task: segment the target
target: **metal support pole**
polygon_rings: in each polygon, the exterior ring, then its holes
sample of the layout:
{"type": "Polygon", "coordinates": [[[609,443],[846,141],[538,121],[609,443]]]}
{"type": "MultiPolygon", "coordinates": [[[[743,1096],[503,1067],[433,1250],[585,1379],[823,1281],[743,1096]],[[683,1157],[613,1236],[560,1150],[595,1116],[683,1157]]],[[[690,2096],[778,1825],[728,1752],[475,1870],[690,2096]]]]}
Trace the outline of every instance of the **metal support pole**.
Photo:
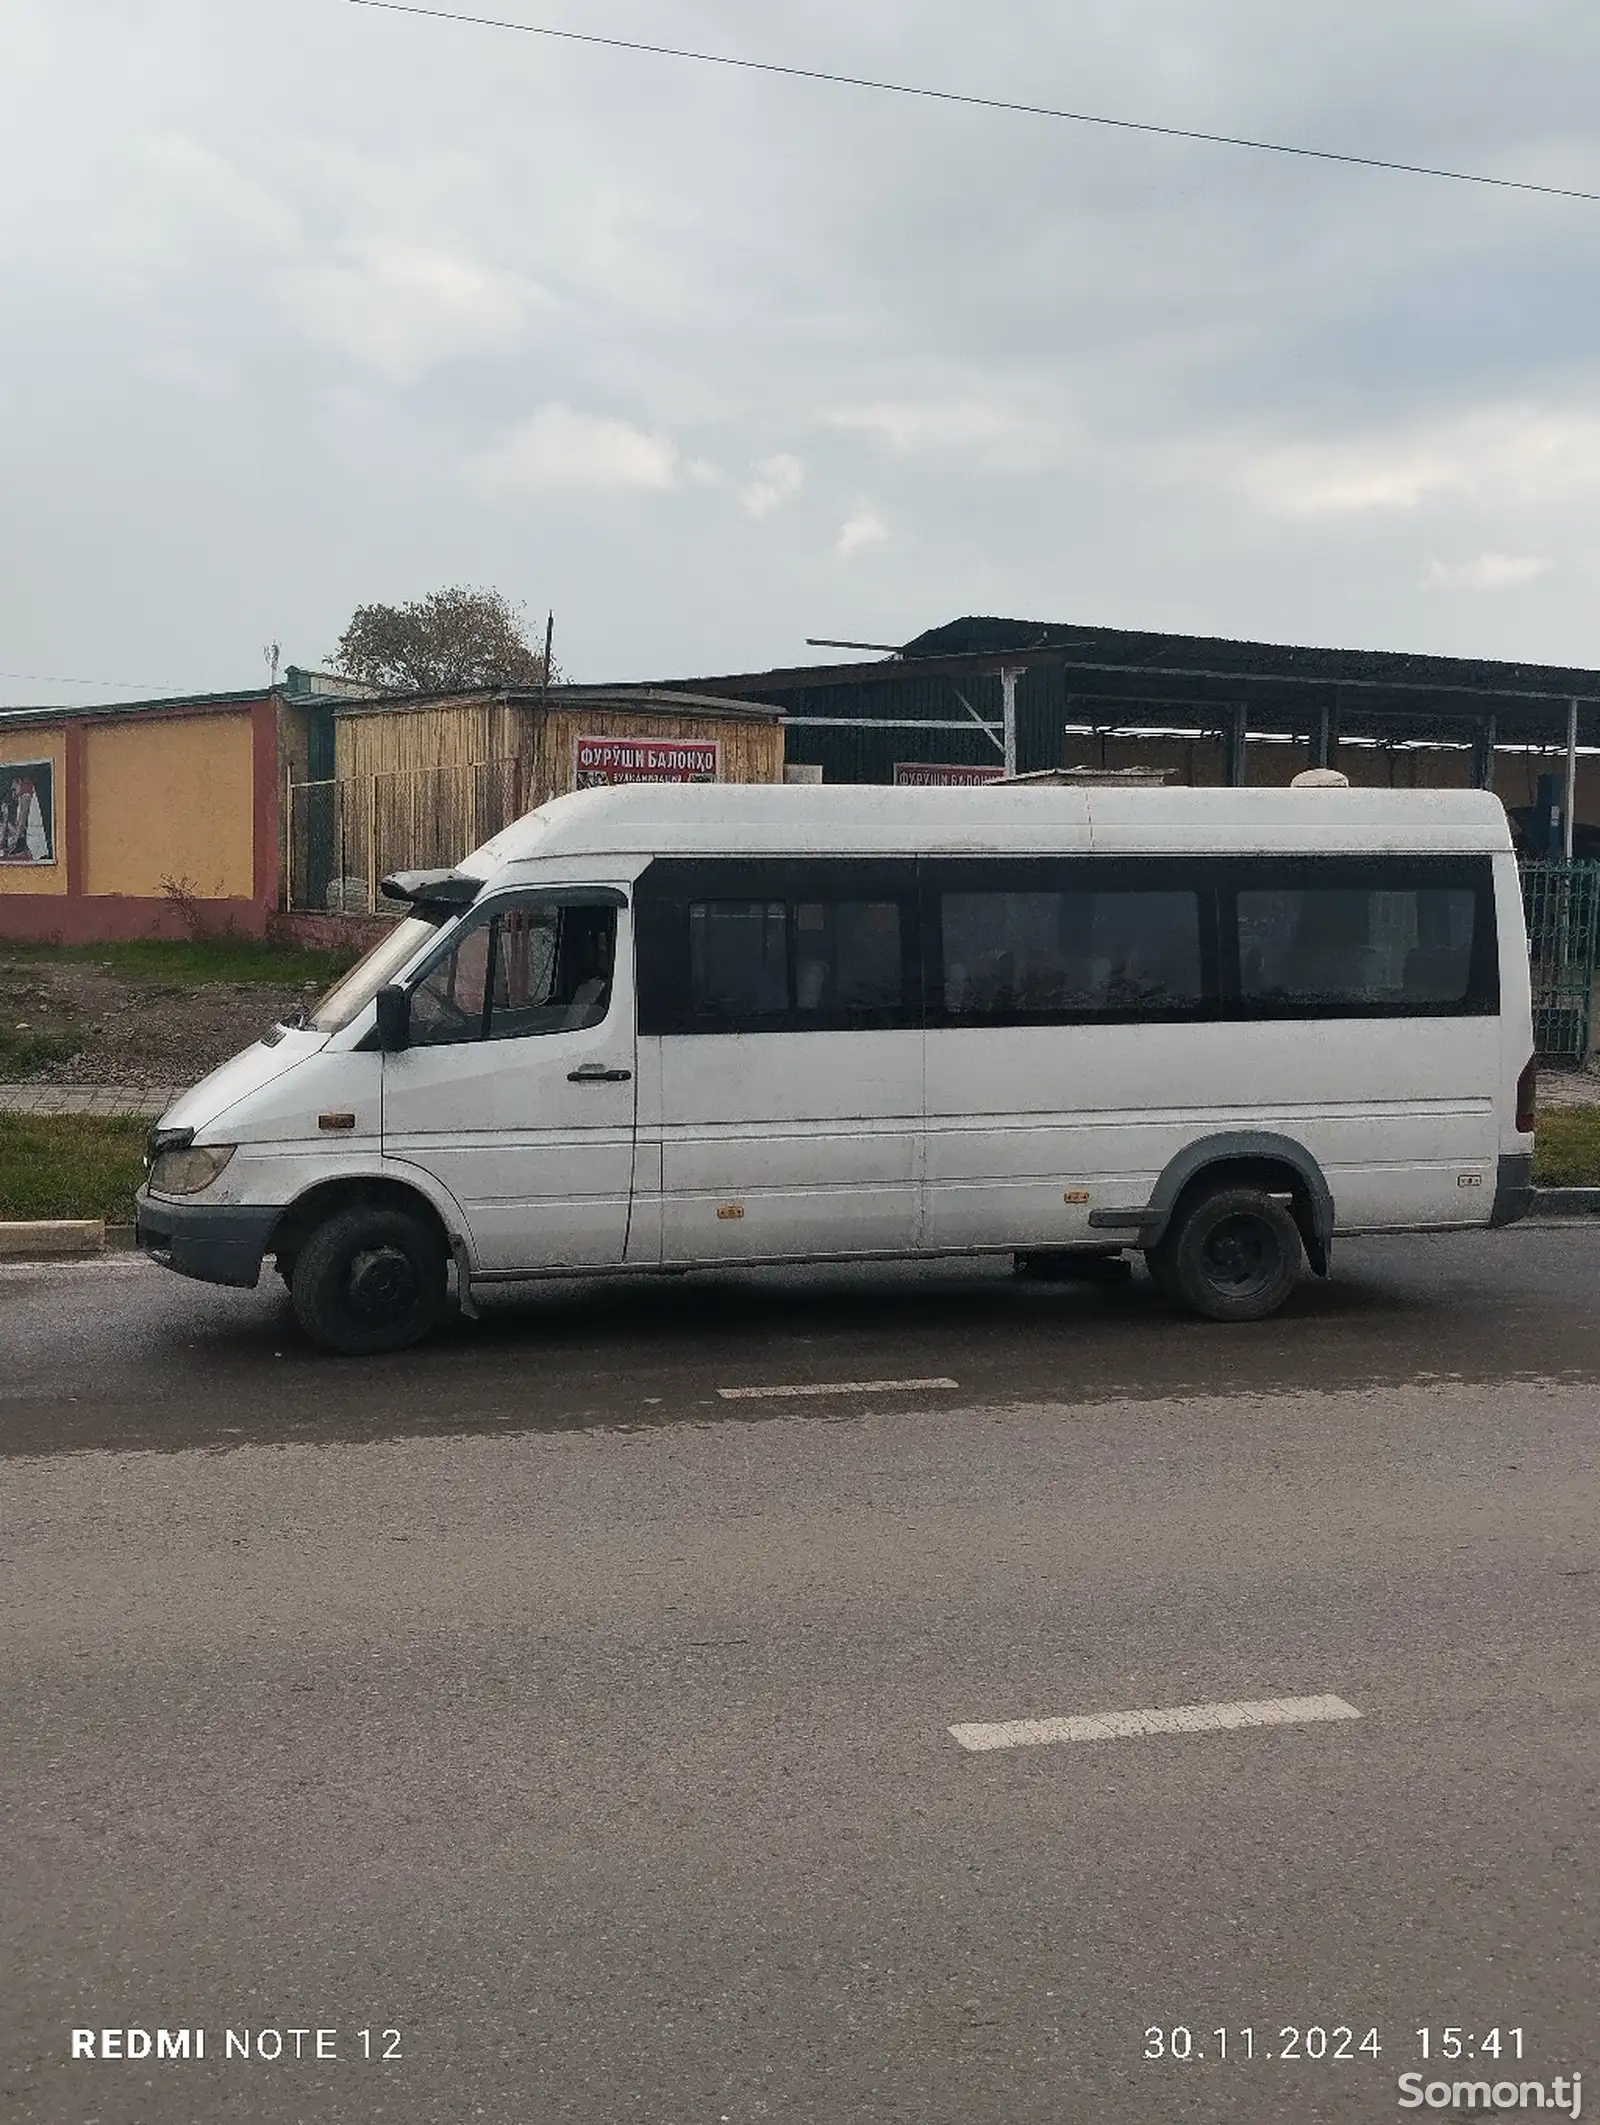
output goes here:
{"type": "Polygon", "coordinates": [[[1311,733],[1311,766],[1315,769],[1324,769],[1330,766],[1332,723],[1331,710],[1326,704],[1318,709],[1311,733]]]}
{"type": "Polygon", "coordinates": [[[1246,709],[1241,705],[1231,709],[1229,723],[1225,738],[1225,784],[1230,787],[1243,787],[1246,783],[1246,709]]]}
{"type": "Polygon", "coordinates": [[[1568,707],[1565,791],[1563,809],[1563,851],[1565,862],[1572,863],[1574,853],[1574,833],[1577,785],[1578,701],[1572,698],[1568,707]]]}
{"type": "Polygon", "coordinates": [[[1495,775],[1496,717],[1491,714],[1483,719],[1475,748],[1474,771],[1474,785],[1481,790],[1493,791],[1495,775]]]}
{"type": "Polygon", "coordinates": [[[1016,704],[1017,683],[1020,675],[1017,668],[1006,667],[1000,673],[1003,697],[1004,774],[1008,778],[1014,778],[1018,771],[1016,704]]]}

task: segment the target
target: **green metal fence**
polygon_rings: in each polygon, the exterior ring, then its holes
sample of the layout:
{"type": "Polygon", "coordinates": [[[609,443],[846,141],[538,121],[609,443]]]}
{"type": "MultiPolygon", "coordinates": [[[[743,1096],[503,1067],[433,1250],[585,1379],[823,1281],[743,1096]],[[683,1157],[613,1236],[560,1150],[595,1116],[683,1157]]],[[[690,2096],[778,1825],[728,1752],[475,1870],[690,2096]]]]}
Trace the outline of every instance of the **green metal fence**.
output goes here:
{"type": "Polygon", "coordinates": [[[1520,868],[1529,937],[1535,1046],[1542,1062],[1581,1067],[1590,1055],[1594,1027],[1597,942],[1600,938],[1600,864],[1590,862],[1524,861],[1520,868]]]}

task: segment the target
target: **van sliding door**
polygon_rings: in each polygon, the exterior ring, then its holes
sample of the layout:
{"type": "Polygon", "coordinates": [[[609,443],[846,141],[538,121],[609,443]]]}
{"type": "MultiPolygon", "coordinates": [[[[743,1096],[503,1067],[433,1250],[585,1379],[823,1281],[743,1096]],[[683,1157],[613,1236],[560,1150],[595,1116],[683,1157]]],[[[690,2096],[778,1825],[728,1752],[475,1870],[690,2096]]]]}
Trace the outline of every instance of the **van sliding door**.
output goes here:
{"type": "Polygon", "coordinates": [[[839,859],[694,859],[653,863],[638,885],[641,1047],[655,1049],[641,1088],[641,1166],[659,1146],[663,1261],[677,1264],[912,1252],[918,1243],[922,1066],[915,869],[909,862],[839,859]]]}

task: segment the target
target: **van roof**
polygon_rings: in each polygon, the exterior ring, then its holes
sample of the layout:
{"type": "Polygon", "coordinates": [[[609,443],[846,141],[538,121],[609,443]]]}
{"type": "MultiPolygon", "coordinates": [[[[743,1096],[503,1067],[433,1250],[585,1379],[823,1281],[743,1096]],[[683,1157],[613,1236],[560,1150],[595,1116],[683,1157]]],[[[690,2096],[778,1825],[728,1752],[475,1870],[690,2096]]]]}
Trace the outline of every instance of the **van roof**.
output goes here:
{"type": "Polygon", "coordinates": [[[1504,805],[1491,793],[1473,790],[1377,791],[1348,788],[1143,789],[1031,787],[905,788],[864,785],[640,784],[559,796],[508,826],[461,866],[480,877],[508,862],[604,855],[725,855],[1241,852],[1459,852],[1511,850],[1512,844],[1504,805]]]}

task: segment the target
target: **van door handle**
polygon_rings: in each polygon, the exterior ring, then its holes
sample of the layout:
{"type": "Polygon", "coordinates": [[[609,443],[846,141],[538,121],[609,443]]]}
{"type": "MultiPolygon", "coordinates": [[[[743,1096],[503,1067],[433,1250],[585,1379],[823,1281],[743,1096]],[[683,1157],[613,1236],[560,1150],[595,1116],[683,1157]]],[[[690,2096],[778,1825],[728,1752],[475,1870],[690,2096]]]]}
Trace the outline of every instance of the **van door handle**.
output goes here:
{"type": "Polygon", "coordinates": [[[568,1073],[568,1082],[587,1084],[630,1082],[631,1070],[610,1068],[600,1063],[589,1063],[568,1073]]]}

